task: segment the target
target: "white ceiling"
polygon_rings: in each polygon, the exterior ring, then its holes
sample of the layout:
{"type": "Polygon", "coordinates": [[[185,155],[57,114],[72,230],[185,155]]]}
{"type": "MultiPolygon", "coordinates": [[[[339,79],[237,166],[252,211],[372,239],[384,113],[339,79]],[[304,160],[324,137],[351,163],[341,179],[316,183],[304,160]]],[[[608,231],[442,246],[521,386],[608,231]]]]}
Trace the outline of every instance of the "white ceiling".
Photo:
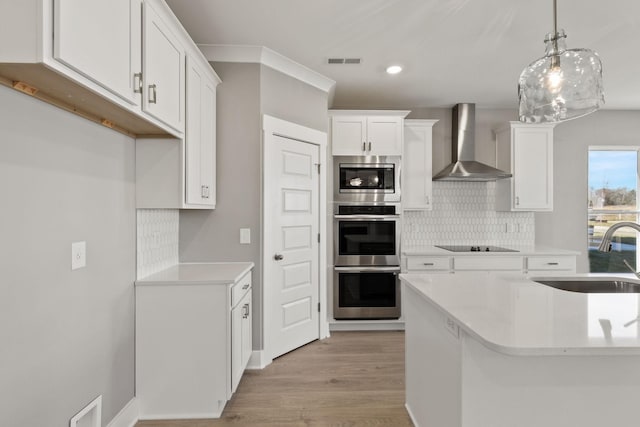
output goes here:
{"type": "MultiPolygon", "coordinates": [[[[544,54],[544,35],[552,30],[552,0],[199,0],[166,0],[196,43],[213,44],[265,46],[337,82],[332,108],[448,108],[459,102],[474,102],[481,108],[517,108],[516,80],[525,65],[544,54]],[[362,57],[361,65],[329,65],[326,60],[331,57],[362,57]],[[401,64],[405,70],[395,77],[384,73],[389,64],[401,64]]],[[[558,0],[558,25],[567,32],[567,48],[589,48],[597,51],[602,59],[606,109],[640,109],[640,0],[558,0]]]]}

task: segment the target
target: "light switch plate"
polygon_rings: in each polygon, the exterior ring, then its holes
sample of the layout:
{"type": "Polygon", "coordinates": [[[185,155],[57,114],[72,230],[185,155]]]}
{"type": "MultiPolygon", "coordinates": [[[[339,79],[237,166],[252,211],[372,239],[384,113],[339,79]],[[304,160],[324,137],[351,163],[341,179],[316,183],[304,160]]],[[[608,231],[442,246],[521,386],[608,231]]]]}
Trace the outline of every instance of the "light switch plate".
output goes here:
{"type": "Polygon", "coordinates": [[[240,231],[240,244],[249,244],[251,243],[250,230],[249,228],[241,228],[240,231]]]}
{"type": "Polygon", "coordinates": [[[80,242],[76,242],[72,243],[71,250],[71,269],[74,270],[86,267],[86,244],[85,240],[80,242]]]}

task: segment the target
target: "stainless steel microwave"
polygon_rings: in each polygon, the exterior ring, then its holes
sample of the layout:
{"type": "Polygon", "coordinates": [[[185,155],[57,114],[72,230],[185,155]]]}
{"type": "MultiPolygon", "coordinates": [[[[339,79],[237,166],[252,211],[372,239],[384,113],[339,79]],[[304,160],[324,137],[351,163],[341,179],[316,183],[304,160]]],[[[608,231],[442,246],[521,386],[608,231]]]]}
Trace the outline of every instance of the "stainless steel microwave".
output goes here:
{"type": "Polygon", "coordinates": [[[338,202],[400,202],[400,157],[396,156],[334,156],[334,200],[338,202]]]}

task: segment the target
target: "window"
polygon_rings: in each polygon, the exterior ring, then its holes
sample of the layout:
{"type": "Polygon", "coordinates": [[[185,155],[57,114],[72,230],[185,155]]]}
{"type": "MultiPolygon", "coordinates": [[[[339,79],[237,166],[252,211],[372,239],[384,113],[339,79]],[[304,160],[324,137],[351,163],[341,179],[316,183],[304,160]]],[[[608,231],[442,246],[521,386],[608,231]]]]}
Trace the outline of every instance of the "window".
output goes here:
{"type": "Polygon", "coordinates": [[[623,261],[626,260],[635,270],[637,263],[637,232],[630,228],[622,228],[616,232],[612,241],[612,251],[608,253],[601,253],[597,249],[603,235],[609,227],[618,222],[625,221],[638,222],[640,213],[637,201],[639,149],[628,147],[612,148],[589,148],[588,171],[589,198],[588,203],[588,247],[590,272],[629,272],[623,261]]]}

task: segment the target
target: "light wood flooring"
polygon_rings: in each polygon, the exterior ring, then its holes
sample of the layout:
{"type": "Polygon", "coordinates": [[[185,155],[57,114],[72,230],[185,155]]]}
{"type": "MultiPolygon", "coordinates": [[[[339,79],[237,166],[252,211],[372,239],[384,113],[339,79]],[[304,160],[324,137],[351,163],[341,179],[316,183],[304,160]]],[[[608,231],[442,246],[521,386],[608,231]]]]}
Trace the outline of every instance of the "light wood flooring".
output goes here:
{"type": "Polygon", "coordinates": [[[135,427],[160,427],[281,426],[379,426],[400,427],[413,425],[404,407],[404,333],[400,331],[376,331],[372,332],[332,332],[329,339],[314,342],[278,358],[264,370],[247,370],[244,375],[234,396],[226,405],[222,418],[215,420],[166,421],[140,421],[135,427]]]}

